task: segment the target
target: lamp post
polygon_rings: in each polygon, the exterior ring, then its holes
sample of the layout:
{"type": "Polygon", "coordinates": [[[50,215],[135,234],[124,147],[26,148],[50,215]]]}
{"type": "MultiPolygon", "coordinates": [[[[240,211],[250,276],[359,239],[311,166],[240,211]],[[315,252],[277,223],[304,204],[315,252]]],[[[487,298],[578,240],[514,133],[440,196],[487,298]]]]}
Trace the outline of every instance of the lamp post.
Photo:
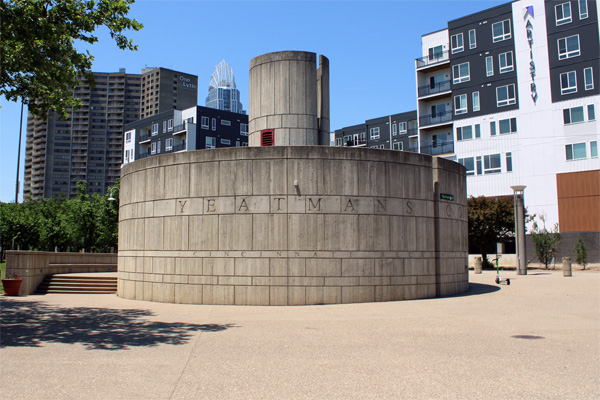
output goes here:
{"type": "Polygon", "coordinates": [[[517,275],[527,275],[527,261],[525,241],[524,194],[525,185],[516,185],[511,187],[514,193],[513,195],[515,223],[516,246],[517,260],[517,275]]]}
{"type": "Polygon", "coordinates": [[[106,200],[110,201],[114,201],[116,200],[113,196],[113,190],[115,190],[119,191],[119,188],[117,187],[112,187],[110,190],[109,194],[109,198],[106,200]]]}

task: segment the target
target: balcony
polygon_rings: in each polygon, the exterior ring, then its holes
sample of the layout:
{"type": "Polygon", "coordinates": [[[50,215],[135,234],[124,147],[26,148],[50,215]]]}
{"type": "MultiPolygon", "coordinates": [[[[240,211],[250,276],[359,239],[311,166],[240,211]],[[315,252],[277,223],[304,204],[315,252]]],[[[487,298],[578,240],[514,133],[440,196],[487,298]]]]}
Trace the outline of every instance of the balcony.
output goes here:
{"type": "Polygon", "coordinates": [[[443,124],[448,123],[452,123],[453,110],[448,110],[448,111],[425,115],[420,116],[419,119],[420,127],[443,124]]]}
{"type": "Polygon", "coordinates": [[[141,143],[150,142],[151,135],[140,135],[139,141],[140,145],[141,143]]]}
{"type": "Polygon", "coordinates": [[[187,128],[186,123],[183,124],[174,126],[172,133],[174,135],[175,135],[187,132],[187,128]]]}
{"type": "Polygon", "coordinates": [[[448,141],[440,143],[433,145],[421,145],[421,154],[436,155],[448,153],[454,153],[454,145],[453,141],[448,141]]]}
{"type": "Polygon", "coordinates": [[[186,149],[186,145],[185,143],[181,143],[183,144],[174,145],[172,149],[173,152],[181,151],[185,151],[186,149]]]}
{"type": "Polygon", "coordinates": [[[356,138],[351,138],[343,145],[346,147],[366,147],[367,143],[367,142],[366,138],[354,139],[356,138]]]}
{"type": "Polygon", "coordinates": [[[446,50],[442,52],[433,54],[434,55],[417,58],[416,60],[416,68],[419,69],[449,62],[449,51],[446,50]]]}
{"type": "Polygon", "coordinates": [[[449,91],[451,87],[451,83],[450,79],[445,81],[439,82],[434,85],[426,85],[418,87],[418,96],[421,97],[428,96],[443,93],[449,91]]]}

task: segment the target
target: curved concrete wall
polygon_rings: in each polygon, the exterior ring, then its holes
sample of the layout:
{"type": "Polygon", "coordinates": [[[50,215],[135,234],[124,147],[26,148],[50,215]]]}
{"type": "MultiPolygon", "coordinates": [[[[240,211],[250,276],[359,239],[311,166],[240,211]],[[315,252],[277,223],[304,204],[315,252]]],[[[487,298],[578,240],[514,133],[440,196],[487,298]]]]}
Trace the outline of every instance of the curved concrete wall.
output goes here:
{"type": "Polygon", "coordinates": [[[467,257],[466,183],[464,168],[456,163],[419,154],[404,152],[320,147],[263,147],[204,150],[151,157],[125,165],[122,170],[119,233],[119,295],[126,298],[179,303],[261,305],[292,305],[384,301],[423,298],[459,293],[468,290],[467,257]],[[452,195],[454,200],[443,200],[439,194],[452,195]]]}
{"type": "Polygon", "coordinates": [[[261,131],[267,129],[275,130],[275,146],[296,146],[319,145],[318,96],[316,54],[311,52],[289,51],[270,53],[253,58],[250,63],[249,88],[250,95],[249,114],[249,146],[260,146],[261,131]]]}

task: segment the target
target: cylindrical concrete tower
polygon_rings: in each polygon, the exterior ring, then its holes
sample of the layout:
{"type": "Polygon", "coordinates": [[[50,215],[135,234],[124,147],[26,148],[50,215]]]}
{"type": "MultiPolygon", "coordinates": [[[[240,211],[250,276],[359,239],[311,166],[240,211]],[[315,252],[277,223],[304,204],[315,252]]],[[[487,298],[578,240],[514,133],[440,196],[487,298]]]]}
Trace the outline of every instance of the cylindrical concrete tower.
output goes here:
{"type": "Polygon", "coordinates": [[[316,54],[311,52],[286,51],[267,54],[251,59],[250,67],[249,146],[299,146],[329,144],[328,131],[326,143],[319,139],[319,130],[329,130],[329,70],[327,58],[320,56],[320,66],[317,70],[316,54]]]}

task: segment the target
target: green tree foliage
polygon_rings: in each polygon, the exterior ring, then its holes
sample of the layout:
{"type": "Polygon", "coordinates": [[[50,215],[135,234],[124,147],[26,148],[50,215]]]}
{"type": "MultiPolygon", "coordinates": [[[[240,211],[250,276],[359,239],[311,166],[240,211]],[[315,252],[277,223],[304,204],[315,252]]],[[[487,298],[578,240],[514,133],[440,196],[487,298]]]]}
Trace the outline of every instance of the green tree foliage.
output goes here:
{"type": "MultiPolygon", "coordinates": [[[[107,252],[117,249],[118,241],[118,201],[108,201],[109,195],[87,194],[86,182],[80,182],[78,186],[79,191],[76,199],[68,200],[64,197],[59,197],[37,201],[29,201],[21,204],[9,203],[0,203],[0,245],[4,250],[11,249],[50,251],[77,251],[83,249],[88,252],[107,252]]],[[[119,185],[113,186],[113,196],[117,198],[119,185]]],[[[1,260],[4,254],[0,254],[1,260]]]]}
{"type": "Polygon", "coordinates": [[[533,228],[531,235],[534,244],[534,248],[539,261],[545,265],[545,269],[548,269],[548,266],[552,261],[556,255],[558,245],[562,238],[558,230],[558,224],[555,224],[552,231],[548,231],[545,225],[545,219],[543,215],[538,218],[541,220],[542,226],[534,220],[532,228],[533,228]]]}
{"type": "Polygon", "coordinates": [[[574,250],[573,250],[576,256],[576,262],[582,266],[584,271],[588,263],[587,254],[587,249],[584,242],[580,236],[578,240],[575,245],[574,250]]]}
{"type": "Polygon", "coordinates": [[[98,27],[105,27],[120,49],[136,51],[137,47],[122,33],[127,30],[139,30],[144,26],[133,19],[126,18],[133,0],[0,0],[0,30],[1,34],[0,49],[0,94],[8,100],[17,101],[20,97],[29,107],[29,112],[44,118],[50,110],[64,119],[68,116],[68,108],[82,104],[79,99],[73,98],[70,91],[79,84],[81,76],[93,85],[93,77],[89,71],[92,65],[93,57],[88,51],[80,52],[75,48],[76,42],[95,43],[99,38],[93,34],[98,27]]]}
{"type": "Polygon", "coordinates": [[[515,228],[513,202],[512,198],[504,197],[494,198],[481,196],[479,197],[470,197],[467,204],[469,240],[471,244],[476,246],[480,249],[484,266],[491,267],[487,259],[487,251],[497,243],[502,242],[514,236],[514,226],[515,228]]]}

